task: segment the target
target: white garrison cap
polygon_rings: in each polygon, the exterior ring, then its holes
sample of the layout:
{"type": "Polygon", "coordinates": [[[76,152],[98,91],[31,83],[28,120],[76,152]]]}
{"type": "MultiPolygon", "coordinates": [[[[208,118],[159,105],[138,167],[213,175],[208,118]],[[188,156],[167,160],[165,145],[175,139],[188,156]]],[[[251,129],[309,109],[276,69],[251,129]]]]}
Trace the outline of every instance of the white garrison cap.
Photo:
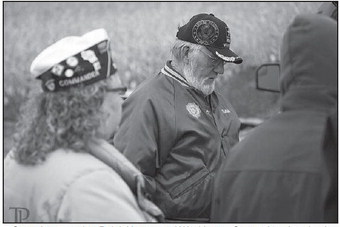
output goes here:
{"type": "Polygon", "coordinates": [[[37,79],[41,80],[43,90],[49,92],[55,92],[77,86],[81,84],[88,85],[104,79],[114,74],[117,70],[112,60],[110,49],[110,41],[107,32],[103,29],[97,29],[80,36],[72,36],[64,38],[51,45],[41,52],[34,60],[30,69],[32,75],[37,79]]]}
{"type": "Polygon", "coordinates": [[[31,65],[30,70],[31,74],[36,78],[48,70],[55,65],[68,58],[69,57],[74,55],[88,48],[105,40],[109,40],[106,30],[101,28],[102,29],[97,29],[87,33],[82,36],[72,36],[66,37],[62,39],[51,45],[41,52],[34,60],[31,65]]]}

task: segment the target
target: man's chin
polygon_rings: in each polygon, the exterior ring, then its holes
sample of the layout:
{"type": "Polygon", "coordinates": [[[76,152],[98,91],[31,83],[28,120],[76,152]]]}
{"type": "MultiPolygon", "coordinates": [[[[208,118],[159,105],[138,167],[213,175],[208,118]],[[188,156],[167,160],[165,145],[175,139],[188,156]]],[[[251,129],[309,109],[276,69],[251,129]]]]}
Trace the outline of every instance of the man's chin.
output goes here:
{"type": "Polygon", "coordinates": [[[189,73],[188,72],[184,72],[184,75],[190,85],[192,86],[203,93],[204,95],[208,95],[212,93],[214,91],[215,87],[215,79],[217,78],[206,78],[203,80],[198,81],[196,78],[189,73]]]}
{"type": "Polygon", "coordinates": [[[201,90],[203,94],[208,95],[209,95],[214,91],[215,87],[215,80],[210,79],[206,79],[206,81],[205,79],[200,87],[200,91],[201,90]]]}
{"type": "Polygon", "coordinates": [[[205,95],[210,95],[214,90],[214,86],[205,86],[201,88],[200,91],[205,95]]]}

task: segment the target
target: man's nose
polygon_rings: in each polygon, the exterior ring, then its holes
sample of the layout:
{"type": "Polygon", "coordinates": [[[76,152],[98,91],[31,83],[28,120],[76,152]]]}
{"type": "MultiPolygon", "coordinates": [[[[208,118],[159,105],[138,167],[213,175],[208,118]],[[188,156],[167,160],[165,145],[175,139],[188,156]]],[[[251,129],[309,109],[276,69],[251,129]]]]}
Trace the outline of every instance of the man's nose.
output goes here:
{"type": "Polygon", "coordinates": [[[219,74],[223,74],[224,72],[224,62],[222,61],[215,67],[214,71],[219,74]]]}

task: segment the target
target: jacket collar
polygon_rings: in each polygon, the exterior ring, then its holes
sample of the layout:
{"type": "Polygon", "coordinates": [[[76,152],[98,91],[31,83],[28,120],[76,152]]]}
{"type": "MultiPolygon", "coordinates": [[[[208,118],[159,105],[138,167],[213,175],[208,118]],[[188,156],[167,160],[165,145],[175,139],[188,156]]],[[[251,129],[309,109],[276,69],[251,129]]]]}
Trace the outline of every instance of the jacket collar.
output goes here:
{"type": "Polygon", "coordinates": [[[211,92],[213,93],[211,94],[206,97],[202,92],[190,85],[183,75],[182,75],[173,68],[171,64],[171,61],[167,61],[165,65],[161,70],[161,74],[162,73],[167,76],[173,79],[181,84],[182,86],[193,89],[194,91],[202,96],[207,98],[213,94],[215,93],[215,91],[211,92]]]}
{"type": "Polygon", "coordinates": [[[171,78],[175,80],[181,84],[183,86],[187,87],[191,87],[188,83],[186,79],[171,66],[171,61],[167,61],[165,65],[161,70],[162,73],[171,78]]]}

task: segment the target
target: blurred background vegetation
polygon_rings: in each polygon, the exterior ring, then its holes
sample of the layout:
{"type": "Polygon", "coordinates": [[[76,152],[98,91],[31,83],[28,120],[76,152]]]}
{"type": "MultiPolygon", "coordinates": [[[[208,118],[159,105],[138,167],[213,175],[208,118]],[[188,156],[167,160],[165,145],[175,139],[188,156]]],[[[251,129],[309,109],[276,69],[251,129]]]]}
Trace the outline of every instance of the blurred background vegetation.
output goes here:
{"type": "Polygon", "coordinates": [[[46,47],[65,36],[74,35],[80,35],[97,28],[105,28],[108,32],[112,42],[112,54],[123,82],[132,89],[145,79],[158,73],[170,56],[170,47],[175,38],[178,26],[187,22],[193,15],[204,12],[213,14],[227,23],[231,31],[231,48],[243,58],[244,62],[240,65],[226,64],[224,75],[220,76],[217,89],[227,98],[231,101],[237,112],[242,117],[255,117],[266,118],[275,112],[278,94],[256,91],[254,76],[256,67],[262,63],[279,61],[279,49],[282,36],[284,31],[295,15],[303,13],[315,13],[322,2],[3,2],[4,19],[3,23],[4,41],[4,97],[3,95],[5,150],[11,146],[11,136],[13,132],[13,126],[18,117],[20,105],[29,97],[31,92],[41,91],[40,84],[31,77],[29,71],[30,65],[36,55],[46,47]]]}

